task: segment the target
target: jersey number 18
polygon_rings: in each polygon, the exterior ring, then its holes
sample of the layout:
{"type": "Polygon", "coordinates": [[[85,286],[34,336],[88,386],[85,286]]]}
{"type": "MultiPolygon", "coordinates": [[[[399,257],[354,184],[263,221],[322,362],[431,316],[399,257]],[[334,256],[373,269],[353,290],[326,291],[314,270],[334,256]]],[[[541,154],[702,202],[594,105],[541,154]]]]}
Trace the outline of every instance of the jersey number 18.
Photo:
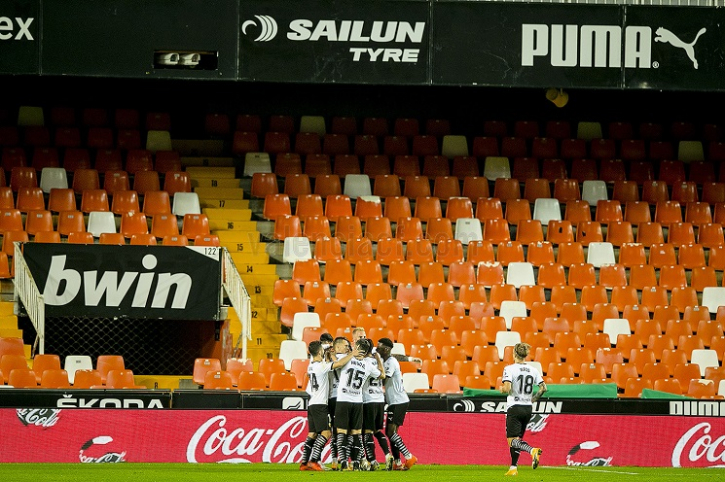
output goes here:
{"type": "Polygon", "coordinates": [[[533,391],[534,377],[530,375],[521,375],[516,378],[516,382],[518,383],[518,392],[523,394],[530,395],[533,391]]]}

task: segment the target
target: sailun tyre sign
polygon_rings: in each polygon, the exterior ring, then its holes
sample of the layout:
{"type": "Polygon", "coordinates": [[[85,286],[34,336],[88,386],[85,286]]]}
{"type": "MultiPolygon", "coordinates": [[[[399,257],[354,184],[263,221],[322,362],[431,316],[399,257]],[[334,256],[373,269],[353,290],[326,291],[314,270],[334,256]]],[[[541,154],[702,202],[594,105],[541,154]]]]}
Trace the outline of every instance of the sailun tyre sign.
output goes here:
{"type": "Polygon", "coordinates": [[[67,246],[60,244],[25,244],[24,257],[39,289],[44,298],[47,317],[89,317],[151,319],[204,320],[219,319],[221,269],[219,248],[211,247],[115,246],[67,246]]]}

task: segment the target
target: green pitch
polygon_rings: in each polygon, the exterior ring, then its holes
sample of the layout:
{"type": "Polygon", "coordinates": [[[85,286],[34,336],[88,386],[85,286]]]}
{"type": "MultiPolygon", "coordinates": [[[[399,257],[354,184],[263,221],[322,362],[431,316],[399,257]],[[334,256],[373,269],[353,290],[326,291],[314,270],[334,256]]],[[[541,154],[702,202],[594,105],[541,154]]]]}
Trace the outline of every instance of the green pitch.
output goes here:
{"type": "Polygon", "coordinates": [[[561,467],[540,467],[534,471],[529,466],[521,465],[517,478],[503,477],[508,467],[500,466],[450,466],[418,465],[406,472],[299,472],[297,465],[259,464],[148,464],[126,463],[119,464],[0,464],[0,479],[7,482],[70,481],[117,482],[219,482],[235,480],[249,480],[255,482],[280,482],[348,480],[353,481],[376,479],[381,480],[405,480],[419,482],[442,482],[450,480],[458,480],[462,482],[485,480],[512,480],[547,482],[570,481],[603,482],[619,481],[678,482],[690,477],[695,477],[697,481],[722,480],[725,475],[722,469],[690,469],[619,467],[614,468],[588,467],[577,468],[561,467]]]}

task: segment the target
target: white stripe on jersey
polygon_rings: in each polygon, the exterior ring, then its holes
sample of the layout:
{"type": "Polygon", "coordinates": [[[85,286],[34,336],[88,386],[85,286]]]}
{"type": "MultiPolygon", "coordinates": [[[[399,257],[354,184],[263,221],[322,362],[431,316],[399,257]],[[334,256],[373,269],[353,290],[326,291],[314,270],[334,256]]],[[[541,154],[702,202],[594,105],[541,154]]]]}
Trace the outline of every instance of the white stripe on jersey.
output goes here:
{"type": "Polygon", "coordinates": [[[511,383],[511,390],[507,398],[507,408],[513,405],[532,405],[531,399],[534,392],[534,387],[542,383],[543,379],[537,369],[529,365],[522,363],[516,363],[505,367],[502,378],[502,383],[507,381],[511,383]]]}

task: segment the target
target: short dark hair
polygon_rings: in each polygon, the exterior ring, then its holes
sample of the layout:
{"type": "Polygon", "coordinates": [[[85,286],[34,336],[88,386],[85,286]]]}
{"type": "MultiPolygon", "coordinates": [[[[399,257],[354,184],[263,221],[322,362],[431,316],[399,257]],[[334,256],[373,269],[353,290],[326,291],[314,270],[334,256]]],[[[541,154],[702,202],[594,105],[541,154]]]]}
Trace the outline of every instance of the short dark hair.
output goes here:
{"type": "Polygon", "coordinates": [[[364,355],[368,355],[372,350],[372,345],[371,343],[368,339],[362,338],[356,342],[356,346],[363,354],[364,355]]]}
{"type": "Polygon", "coordinates": [[[332,343],[334,339],[333,340],[333,336],[329,333],[326,332],[326,333],[321,334],[319,341],[323,343],[332,343]]]}
{"type": "Polygon", "coordinates": [[[390,348],[388,349],[392,349],[394,346],[394,345],[393,341],[388,338],[382,338],[378,340],[378,344],[390,348]]]}
{"type": "Polygon", "coordinates": [[[321,341],[317,340],[316,340],[309,342],[308,349],[309,353],[313,356],[316,356],[321,353],[322,349],[322,345],[321,341]]]}

